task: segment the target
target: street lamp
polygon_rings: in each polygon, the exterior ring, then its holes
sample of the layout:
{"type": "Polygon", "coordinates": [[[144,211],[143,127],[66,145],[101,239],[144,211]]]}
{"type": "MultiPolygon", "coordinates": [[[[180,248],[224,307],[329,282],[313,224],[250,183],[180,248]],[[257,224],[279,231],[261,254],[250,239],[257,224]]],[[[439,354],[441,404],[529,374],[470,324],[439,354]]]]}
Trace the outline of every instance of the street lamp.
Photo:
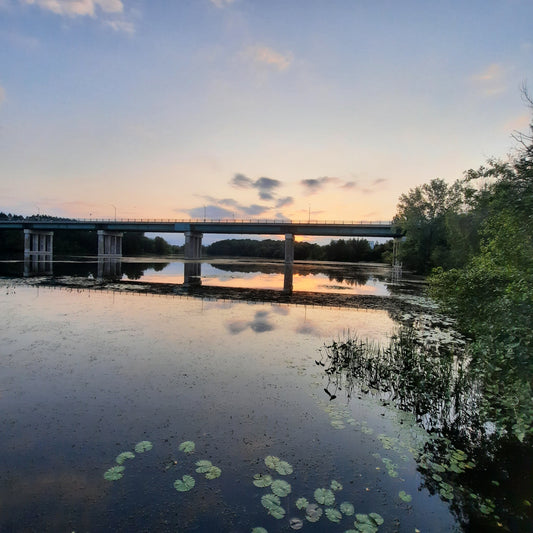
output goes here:
{"type": "Polygon", "coordinates": [[[116,211],[117,207],[112,204],[110,204],[114,209],[114,217],[116,223],[117,218],[116,211]]]}

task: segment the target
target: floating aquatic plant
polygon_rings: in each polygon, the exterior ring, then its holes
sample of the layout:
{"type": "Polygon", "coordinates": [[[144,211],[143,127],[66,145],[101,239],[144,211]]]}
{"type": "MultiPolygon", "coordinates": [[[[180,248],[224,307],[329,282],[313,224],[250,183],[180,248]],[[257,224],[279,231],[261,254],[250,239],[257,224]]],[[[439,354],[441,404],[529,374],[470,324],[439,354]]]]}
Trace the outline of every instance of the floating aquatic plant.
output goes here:
{"type": "Polygon", "coordinates": [[[377,513],[373,512],[368,515],[377,525],[381,525],[384,523],[384,519],[377,513]]]}
{"type": "Polygon", "coordinates": [[[197,469],[196,467],[196,472],[204,474],[208,472],[213,466],[210,460],[200,460],[196,462],[197,469]]]}
{"type": "Polygon", "coordinates": [[[283,518],[285,514],[285,510],[280,506],[280,500],[278,496],[270,493],[265,495],[261,498],[261,502],[269,514],[275,518],[279,519],[283,518]]]}
{"type": "Polygon", "coordinates": [[[174,483],[174,487],[177,491],[184,492],[191,490],[195,485],[195,481],[194,478],[189,475],[184,475],[182,479],[177,479],[174,483]]]}
{"type": "Polygon", "coordinates": [[[271,487],[272,492],[276,495],[280,497],[284,497],[288,495],[291,491],[291,485],[285,481],[283,480],[276,480],[272,482],[271,487]]]}
{"type": "Polygon", "coordinates": [[[195,450],[195,443],[192,441],[183,441],[179,446],[179,451],[181,451],[188,454],[193,453],[195,450]]]}
{"type": "Polygon", "coordinates": [[[335,501],[335,497],[333,493],[330,489],[319,488],[314,491],[314,496],[316,501],[320,504],[329,506],[333,505],[335,501]]]}
{"type": "Polygon", "coordinates": [[[135,452],[140,453],[151,450],[153,446],[151,442],[149,441],[141,441],[135,445],[135,452]]]}
{"type": "Polygon", "coordinates": [[[297,499],[296,504],[295,504],[297,508],[301,510],[306,509],[309,504],[308,500],[305,498],[303,497],[301,497],[297,499]]]}
{"type": "Polygon", "coordinates": [[[373,520],[371,516],[366,514],[356,514],[356,520],[354,523],[356,530],[361,533],[374,533],[378,531],[378,524],[373,520]]]}
{"type": "Polygon", "coordinates": [[[312,503],[307,506],[306,510],[306,514],[305,518],[310,522],[316,522],[319,520],[323,513],[322,509],[316,504],[312,503]]]}
{"type": "Polygon", "coordinates": [[[212,466],[209,471],[205,474],[205,478],[210,480],[218,478],[221,474],[221,470],[220,468],[216,466],[212,466]]]}
{"type": "Polygon", "coordinates": [[[271,476],[267,474],[266,475],[260,474],[256,474],[253,476],[254,480],[253,483],[256,487],[263,488],[271,485],[273,480],[271,476]]]}
{"type": "Polygon", "coordinates": [[[132,459],[135,457],[134,453],[130,452],[131,451],[127,451],[119,454],[116,458],[116,463],[120,465],[122,465],[126,459],[132,459]]]}
{"type": "Polygon", "coordinates": [[[104,479],[108,480],[109,481],[114,481],[119,479],[123,477],[123,472],[126,468],[123,466],[114,466],[110,468],[104,473],[104,479]]]}
{"type": "Polygon", "coordinates": [[[343,489],[343,485],[335,480],[332,480],[330,486],[333,491],[339,491],[343,489]]]}
{"type": "Polygon", "coordinates": [[[341,512],[336,509],[332,508],[326,508],[325,513],[328,519],[333,522],[337,523],[341,521],[342,517],[342,516],[341,512]]]}
{"type": "Polygon", "coordinates": [[[353,504],[352,504],[348,502],[342,502],[340,506],[340,511],[347,516],[351,516],[354,514],[355,510],[353,504]]]}
{"type": "Polygon", "coordinates": [[[290,527],[294,530],[298,530],[302,528],[304,524],[302,520],[299,518],[291,518],[289,522],[290,527]]]}
{"type": "Polygon", "coordinates": [[[399,492],[399,496],[401,500],[407,503],[411,502],[412,500],[412,496],[402,490],[402,491],[399,492]]]}
{"type": "Polygon", "coordinates": [[[281,461],[278,457],[268,455],[270,456],[265,457],[264,461],[266,466],[271,469],[276,469],[279,464],[281,461]]]}
{"type": "Polygon", "coordinates": [[[293,469],[292,465],[285,461],[280,461],[275,468],[276,471],[281,475],[289,475],[293,473],[293,469]]]}
{"type": "Polygon", "coordinates": [[[254,527],[251,533],[268,533],[268,532],[265,528],[261,527],[254,527]]]}

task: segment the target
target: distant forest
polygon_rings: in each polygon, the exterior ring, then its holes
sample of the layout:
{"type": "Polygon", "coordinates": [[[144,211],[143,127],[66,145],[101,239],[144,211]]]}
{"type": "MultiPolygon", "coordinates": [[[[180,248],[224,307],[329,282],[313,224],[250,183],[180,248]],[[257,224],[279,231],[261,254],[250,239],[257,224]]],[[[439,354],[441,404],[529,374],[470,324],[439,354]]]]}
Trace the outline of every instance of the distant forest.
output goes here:
{"type": "MultiPolygon", "coordinates": [[[[296,260],[307,260],[353,262],[363,261],[372,262],[391,262],[392,252],[392,241],[372,246],[367,239],[339,239],[324,245],[306,242],[294,242],[294,254],[296,260]]],[[[284,259],[285,240],[225,239],[202,247],[202,252],[205,256],[244,257],[251,257],[275,259],[284,259]]],[[[161,237],[150,238],[145,236],[143,232],[125,232],[123,238],[123,252],[124,256],[147,255],[160,255],[183,254],[184,246],[171,245],[161,237]]],[[[97,255],[97,236],[95,231],[73,230],[55,230],[53,248],[55,254],[97,255]]],[[[0,253],[22,253],[24,245],[20,230],[0,230],[0,253]]],[[[43,215],[34,215],[27,217],[0,212],[0,220],[68,220],[68,219],[43,215]]]]}

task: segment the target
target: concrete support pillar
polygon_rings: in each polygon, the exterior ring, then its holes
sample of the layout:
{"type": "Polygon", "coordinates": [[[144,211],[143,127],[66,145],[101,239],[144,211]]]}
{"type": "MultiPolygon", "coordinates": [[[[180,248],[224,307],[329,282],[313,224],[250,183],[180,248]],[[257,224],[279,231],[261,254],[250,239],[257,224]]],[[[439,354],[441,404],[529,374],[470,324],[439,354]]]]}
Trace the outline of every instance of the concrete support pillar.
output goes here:
{"type": "Polygon", "coordinates": [[[120,258],[116,256],[105,255],[101,255],[98,257],[97,268],[97,280],[101,281],[104,279],[120,280],[122,278],[121,265],[122,264],[120,258]]]}
{"type": "Polygon", "coordinates": [[[284,280],[284,287],[283,291],[286,293],[292,293],[293,289],[293,274],[294,252],[294,234],[285,234],[285,257],[284,280]]]}
{"type": "Polygon", "coordinates": [[[399,260],[399,254],[401,242],[401,238],[394,238],[393,245],[393,249],[392,272],[392,283],[400,280],[402,276],[402,264],[399,260]]]}
{"type": "Polygon", "coordinates": [[[53,231],[47,231],[24,229],[24,256],[37,255],[52,255],[53,251],[53,231]]]}
{"type": "Polygon", "coordinates": [[[184,264],[184,287],[197,287],[201,286],[201,262],[188,262],[184,264]]]}
{"type": "Polygon", "coordinates": [[[185,232],[185,259],[201,259],[201,252],[202,240],[203,234],[199,232],[185,232]]]}
{"type": "Polygon", "coordinates": [[[52,254],[47,254],[42,253],[38,254],[25,254],[24,259],[24,268],[23,273],[24,277],[37,276],[42,276],[44,275],[49,276],[53,275],[53,267],[52,254]]]}
{"type": "Polygon", "coordinates": [[[123,232],[115,232],[103,230],[98,230],[97,234],[98,236],[98,256],[118,257],[122,257],[122,242],[123,232]]]}

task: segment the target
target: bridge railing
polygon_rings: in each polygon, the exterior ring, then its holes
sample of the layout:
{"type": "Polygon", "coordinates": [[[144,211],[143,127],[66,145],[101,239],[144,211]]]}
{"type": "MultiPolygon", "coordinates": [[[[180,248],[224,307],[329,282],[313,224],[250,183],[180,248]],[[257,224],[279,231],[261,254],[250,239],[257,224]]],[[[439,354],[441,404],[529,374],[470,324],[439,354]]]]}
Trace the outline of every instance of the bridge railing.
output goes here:
{"type": "Polygon", "coordinates": [[[2,223],[41,222],[59,223],[63,222],[98,223],[177,223],[204,223],[227,224],[273,224],[326,225],[354,225],[377,226],[390,226],[393,221],[371,221],[361,220],[357,221],[335,220],[318,220],[312,219],[303,220],[281,219],[230,218],[216,219],[201,218],[179,219],[130,218],[78,218],[50,219],[46,217],[34,217],[21,220],[1,220],[2,223]]]}

